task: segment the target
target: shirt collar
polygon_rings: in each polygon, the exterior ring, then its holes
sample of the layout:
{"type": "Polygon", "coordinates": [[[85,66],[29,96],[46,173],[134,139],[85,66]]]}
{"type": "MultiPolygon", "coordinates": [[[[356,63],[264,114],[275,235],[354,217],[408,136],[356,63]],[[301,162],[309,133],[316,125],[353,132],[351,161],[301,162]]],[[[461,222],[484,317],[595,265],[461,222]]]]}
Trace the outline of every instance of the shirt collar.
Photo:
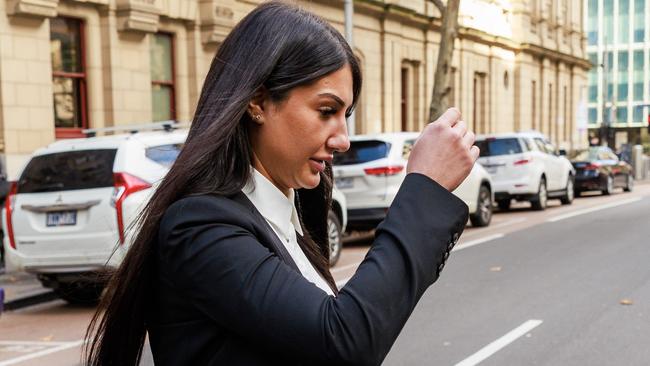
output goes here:
{"type": "Polygon", "coordinates": [[[278,188],[263,175],[254,168],[252,168],[250,178],[242,190],[243,192],[253,204],[263,217],[273,225],[286,238],[290,238],[295,229],[302,237],[303,233],[295,204],[295,193],[293,189],[290,189],[289,196],[285,196],[278,188]]]}

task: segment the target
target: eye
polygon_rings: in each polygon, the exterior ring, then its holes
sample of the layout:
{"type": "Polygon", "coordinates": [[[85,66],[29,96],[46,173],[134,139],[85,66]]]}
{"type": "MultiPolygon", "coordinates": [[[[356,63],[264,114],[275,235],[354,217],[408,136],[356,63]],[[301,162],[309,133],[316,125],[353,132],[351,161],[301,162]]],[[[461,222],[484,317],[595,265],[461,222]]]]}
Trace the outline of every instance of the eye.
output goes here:
{"type": "Polygon", "coordinates": [[[320,108],[319,111],[322,117],[328,117],[337,113],[338,111],[337,109],[330,107],[322,107],[324,108],[320,108]]]}

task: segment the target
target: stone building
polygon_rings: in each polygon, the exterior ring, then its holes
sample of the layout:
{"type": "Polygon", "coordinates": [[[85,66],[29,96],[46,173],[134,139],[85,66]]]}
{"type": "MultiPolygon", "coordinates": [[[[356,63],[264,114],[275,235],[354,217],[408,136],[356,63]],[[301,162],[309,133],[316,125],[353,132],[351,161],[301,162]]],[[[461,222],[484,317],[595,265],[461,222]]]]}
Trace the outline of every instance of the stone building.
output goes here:
{"type": "MultiPolygon", "coordinates": [[[[213,55],[229,29],[262,0],[0,0],[0,149],[7,171],[12,178],[33,151],[58,139],[83,137],[82,129],[107,127],[171,119],[189,122],[213,55]]],[[[452,104],[459,107],[469,125],[478,133],[536,129],[546,133],[558,146],[572,149],[586,145],[586,116],[584,129],[579,122],[579,105],[586,105],[586,74],[591,64],[586,60],[582,2],[570,0],[461,0],[460,21],[461,26],[453,60],[452,104]]],[[[421,129],[426,122],[439,42],[440,15],[430,0],[354,0],[354,51],[360,60],[364,74],[364,88],[355,121],[356,134],[421,129]]],[[[324,17],[343,33],[344,27],[343,0],[311,0],[296,2],[324,17]]]]}

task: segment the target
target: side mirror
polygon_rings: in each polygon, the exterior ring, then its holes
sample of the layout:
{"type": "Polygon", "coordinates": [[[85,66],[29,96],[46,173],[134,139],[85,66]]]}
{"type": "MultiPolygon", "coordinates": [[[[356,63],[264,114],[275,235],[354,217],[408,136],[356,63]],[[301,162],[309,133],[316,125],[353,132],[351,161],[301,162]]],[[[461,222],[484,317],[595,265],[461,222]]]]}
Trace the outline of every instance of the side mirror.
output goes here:
{"type": "Polygon", "coordinates": [[[564,149],[559,149],[558,153],[560,157],[561,156],[565,156],[567,155],[567,151],[564,149]]]}

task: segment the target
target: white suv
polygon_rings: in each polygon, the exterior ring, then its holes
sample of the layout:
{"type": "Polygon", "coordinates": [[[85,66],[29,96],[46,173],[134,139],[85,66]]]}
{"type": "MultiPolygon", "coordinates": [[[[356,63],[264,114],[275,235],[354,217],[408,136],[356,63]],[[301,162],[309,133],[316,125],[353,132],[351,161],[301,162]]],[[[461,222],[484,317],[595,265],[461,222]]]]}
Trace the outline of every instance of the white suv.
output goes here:
{"type": "Polygon", "coordinates": [[[480,149],[480,156],[478,162],[485,167],[492,177],[494,184],[495,198],[500,209],[507,210],[510,206],[512,199],[531,202],[533,209],[540,210],[546,209],[548,198],[559,198],[563,204],[571,204],[574,198],[574,184],[575,170],[563,151],[557,151],[545,136],[536,132],[523,132],[476,136],[476,144],[480,149]]]}
{"type": "MultiPolygon", "coordinates": [[[[349,227],[357,229],[370,229],[375,227],[384,217],[406,175],[406,166],[409,154],[419,134],[414,132],[399,132],[371,135],[357,135],[350,138],[351,142],[350,149],[343,153],[334,153],[334,170],[335,184],[345,195],[347,199],[349,227]]],[[[493,190],[490,176],[479,164],[475,164],[469,176],[453,193],[463,200],[469,207],[472,226],[484,226],[489,225],[492,215],[493,190]]]]}
{"type": "MultiPolygon", "coordinates": [[[[59,296],[70,302],[86,303],[95,302],[104,284],[97,274],[107,267],[114,267],[120,262],[133,237],[134,231],[127,229],[141,211],[153,192],[157,183],[164,177],[180,152],[187,136],[187,130],[171,130],[58,141],[36,151],[20,173],[18,181],[11,184],[2,219],[5,232],[4,244],[9,269],[25,271],[36,274],[45,287],[52,287],[59,296]]],[[[347,217],[345,199],[340,192],[333,192],[333,207],[328,220],[332,262],[337,259],[341,249],[341,234],[345,228],[347,217]]]]}

